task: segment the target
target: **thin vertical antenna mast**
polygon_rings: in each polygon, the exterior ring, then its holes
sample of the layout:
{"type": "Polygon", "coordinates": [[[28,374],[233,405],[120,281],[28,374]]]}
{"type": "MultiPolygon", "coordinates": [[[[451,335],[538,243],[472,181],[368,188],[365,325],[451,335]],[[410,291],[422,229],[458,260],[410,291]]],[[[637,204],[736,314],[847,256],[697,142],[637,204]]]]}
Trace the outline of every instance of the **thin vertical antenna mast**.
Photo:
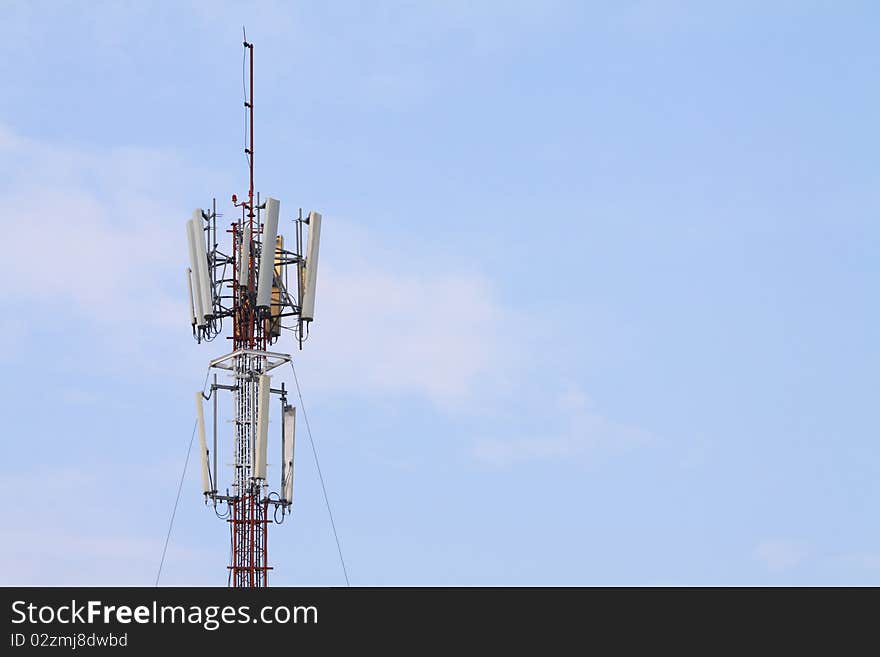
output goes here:
{"type": "Polygon", "coordinates": [[[253,204],[254,198],[254,105],[253,101],[254,95],[254,81],[253,77],[254,69],[254,49],[253,44],[247,42],[245,34],[244,46],[248,49],[250,69],[249,74],[249,97],[246,106],[249,112],[250,117],[249,124],[250,140],[249,151],[249,215],[252,223],[254,216],[254,208],[253,204]]]}
{"type": "MultiPolygon", "coordinates": [[[[248,204],[247,202],[250,235],[254,236],[254,219],[255,215],[254,204],[254,105],[253,101],[254,95],[254,81],[253,77],[254,55],[254,45],[246,40],[246,33],[243,27],[243,46],[247,51],[249,59],[249,90],[248,97],[245,101],[245,107],[249,117],[249,142],[245,149],[248,161],[249,175],[248,204]]],[[[255,348],[254,331],[249,330],[249,348],[255,348]]],[[[251,264],[251,275],[249,279],[249,287],[253,288],[254,279],[253,265],[251,264]]],[[[248,328],[253,329],[253,325],[251,321],[248,328]]]]}
{"type": "Polygon", "coordinates": [[[203,482],[203,498],[230,527],[230,562],[227,567],[229,585],[236,587],[262,587],[268,585],[268,524],[281,523],[292,510],[294,406],[288,405],[286,385],[272,380],[272,370],[292,361],[291,355],[268,349],[288,329],[301,349],[308,334],[307,329],[313,317],[314,283],[308,287],[311,296],[308,316],[302,314],[305,274],[312,282],[317,264],[317,239],[320,228],[320,214],[311,211],[305,220],[301,212],[294,222],[296,251],[286,250],[281,230],[280,202],[275,197],[257,194],[254,181],[254,46],[243,31],[244,57],[249,59],[249,77],[244,100],[246,128],[244,152],[248,162],[247,198],[240,201],[234,193],[231,202],[241,215],[230,226],[232,245],[228,250],[218,242],[216,201],[209,216],[195,211],[188,225],[192,279],[195,284],[199,272],[207,271],[203,281],[212,281],[201,311],[190,326],[198,343],[211,342],[223,332],[223,319],[232,321],[232,352],[211,360],[210,367],[229,377],[228,384],[215,374],[207,399],[212,399],[214,423],[211,449],[204,440],[203,457],[206,476],[210,473],[210,485],[203,482]],[[218,426],[217,395],[230,392],[233,404],[231,438],[222,436],[218,426]],[[232,468],[230,477],[218,469],[218,452],[228,449],[232,468]],[[296,265],[296,284],[287,289],[287,266],[296,265]],[[210,251],[204,252],[196,241],[206,229],[210,251]],[[307,229],[311,248],[303,254],[303,230],[307,229]],[[282,463],[267,462],[267,454],[282,454],[282,463]],[[272,490],[269,481],[278,482],[279,490],[272,490]],[[281,321],[286,317],[294,319],[289,325],[281,321]],[[272,420],[273,407],[279,416],[272,420]],[[275,397],[281,404],[269,403],[275,397]],[[278,448],[267,448],[270,441],[278,448]]]}

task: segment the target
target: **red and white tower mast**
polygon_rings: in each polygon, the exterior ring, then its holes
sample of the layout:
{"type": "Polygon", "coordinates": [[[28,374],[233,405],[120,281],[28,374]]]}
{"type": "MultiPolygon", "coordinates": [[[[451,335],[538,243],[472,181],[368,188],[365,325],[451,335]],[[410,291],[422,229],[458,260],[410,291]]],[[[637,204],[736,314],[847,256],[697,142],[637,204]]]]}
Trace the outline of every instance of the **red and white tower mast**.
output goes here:
{"type": "Polygon", "coordinates": [[[210,388],[196,394],[203,495],[218,516],[230,523],[228,582],[232,587],[263,587],[268,585],[268,524],[281,523],[292,508],[295,406],[288,404],[285,383],[272,387],[273,371],[292,362],[291,355],[269,350],[285,330],[291,331],[301,350],[313,318],[321,214],[312,211],[304,219],[301,208],[293,221],[294,249],[288,251],[279,232],[280,202],[272,196],[262,202],[254,190],[254,45],[245,39],[243,43],[249,62],[249,92],[244,102],[249,131],[244,151],[248,161],[249,185],[245,201],[232,194],[232,204],[241,214],[226,231],[232,248],[223,252],[217,230],[216,199],[210,210],[196,209],[187,225],[191,266],[187,270],[192,332],[198,342],[209,342],[224,333],[224,319],[232,323],[232,351],[209,362],[214,374],[210,388]],[[233,436],[225,441],[218,433],[218,395],[231,392],[233,436]],[[272,417],[280,418],[280,441],[273,450],[280,459],[275,488],[267,476],[270,438],[269,427],[272,417]],[[221,453],[229,457],[232,472],[225,489],[219,485],[218,457],[221,453]],[[204,411],[204,401],[213,401],[213,443],[208,444],[204,411]],[[288,268],[295,264],[295,277],[290,286],[288,268]],[[228,382],[218,381],[218,372],[228,376],[228,382]]]}

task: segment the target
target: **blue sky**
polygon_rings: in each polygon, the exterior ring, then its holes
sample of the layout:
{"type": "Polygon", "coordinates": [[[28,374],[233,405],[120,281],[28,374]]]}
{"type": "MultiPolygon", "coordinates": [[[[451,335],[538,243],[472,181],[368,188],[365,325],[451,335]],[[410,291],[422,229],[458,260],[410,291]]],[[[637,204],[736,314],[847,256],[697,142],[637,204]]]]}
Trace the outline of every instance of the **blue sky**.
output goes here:
{"type": "MultiPolygon", "coordinates": [[[[255,44],[257,189],[280,198],[288,220],[299,206],[324,212],[319,292],[312,341],[296,359],[352,584],[880,584],[877,301],[878,267],[878,11],[872,2],[363,3],[110,3],[8,2],[0,8],[6,28],[0,47],[0,169],[7,284],[0,287],[4,430],[0,477],[13,499],[0,552],[4,584],[152,584],[192,425],[192,395],[221,344],[194,345],[186,316],[184,223],[194,207],[246,191],[241,82],[241,24],[255,44]]],[[[270,530],[274,585],[339,585],[343,580],[311,456],[301,432],[293,522],[270,530]]],[[[225,584],[227,527],[202,506],[197,469],[190,466],[163,575],[163,584],[225,584]]]]}

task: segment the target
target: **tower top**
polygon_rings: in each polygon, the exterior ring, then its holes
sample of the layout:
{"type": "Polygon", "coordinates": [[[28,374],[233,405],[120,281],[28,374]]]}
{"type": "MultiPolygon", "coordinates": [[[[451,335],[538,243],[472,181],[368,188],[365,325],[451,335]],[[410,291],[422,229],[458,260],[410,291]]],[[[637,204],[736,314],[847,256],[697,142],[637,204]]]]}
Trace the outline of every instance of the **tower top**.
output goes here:
{"type": "Polygon", "coordinates": [[[304,216],[301,207],[287,223],[277,196],[261,196],[254,188],[254,47],[243,32],[243,42],[250,72],[243,105],[247,124],[244,152],[248,163],[247,197],[231,194],[234,218],[227,229],[218,229],[217,201],[213,198],[210,209],[195,209],[186,224],[190,265],[186,271],[192,333],[198,343],[214,341],[231,324],[232,351],[213,359],[208,366],[215,371],[208,393],[203,390],[196,393],[203,496],[218,515],[230,523],[232,552],[228,578],[232,586],[265,586],[267,582],[267,527],[271,521],[281,523],[293,504],[294,427],[297,409],[287,401],[287,387],[272,381],[281,367],[291,362],[291,355],[267,350],[288,330],[302,349],[314,317],[318,254],[322,215],[313,211],[304,216]],[[225,446],[219,431],[217,403],[219,394],[230,392],[233,400],[233,435],[225,446]],[[280,455],[280,468],[268,452],[270,416],[278,415],[280,450],[270,452],[280,455]],[[213,400],[213,442],[209,447],[203,401],[213,400]],[[218,469],[218,453],[231,454],[232,476],[224,477],[218,469]],[[230,375],[230,383],[218,381],[218,374],[230,375]],[[277,489],[268,483],[273,477],[277,482],[277,489]],[[291,238],[285,244],[284,230],[291,238]]]}

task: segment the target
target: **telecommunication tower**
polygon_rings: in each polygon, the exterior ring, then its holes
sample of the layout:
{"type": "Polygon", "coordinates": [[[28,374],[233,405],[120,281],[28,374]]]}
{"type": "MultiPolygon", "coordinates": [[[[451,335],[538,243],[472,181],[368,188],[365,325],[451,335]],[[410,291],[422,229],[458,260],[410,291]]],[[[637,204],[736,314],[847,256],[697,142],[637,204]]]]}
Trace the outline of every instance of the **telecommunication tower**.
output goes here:
{"type": "Polygon", "coordinates": [[[202,390],[196,393],[197,426],[201,459],[201,482],[205,503],[230,524],[228,583],[234,587],[265,587],[268,583],[268,524],[281,523],[292,510],[296,407],[288,402],[286,385],[273,386],[271,371],[292,361],[290,354],[268,351],[286,329],[291,331],[301,350],[314,315],[321,214],[313,211],[304,216],[301,208],[293,222],[294,245],[287,245],[279,232],[280,202],[271,196],[262,200],[254,191],[254,46],[244,38],[243,45],[250,64],[249,91],[244,102],[247,125],[245,153],[248,162],[249,182],[246,199],[230,196],[237,216],[227,229],[228,243],[219,232],[216,198],[209,209],[195,209],[187,225],[190,267],[185,270],[193,335],[198,343],[211,341],[224,334],[224,321],[231,325],[232,351],[209,361],[213,377],[208,394],[202,390]],[[232,437],[218,437],[218,394],[228,392],[232,402],[232,437]],[[280,418],[274,451],[280,464],[271,485],[268,470],[270,417],[280,418]],[[217,459],[222,450],[231,464],[231,478],[221,486],[217,459]],[[204,401],[213,402],[212,444],[207,441],[204,401]],[[296,277],[291,283],[287,270],[294,264],[296,277]],[[227,375],[227,382],[218,382],[218,372],[227,375]],[[221,241],[229,244],[228,250],[221,249],[221,241]]]}

